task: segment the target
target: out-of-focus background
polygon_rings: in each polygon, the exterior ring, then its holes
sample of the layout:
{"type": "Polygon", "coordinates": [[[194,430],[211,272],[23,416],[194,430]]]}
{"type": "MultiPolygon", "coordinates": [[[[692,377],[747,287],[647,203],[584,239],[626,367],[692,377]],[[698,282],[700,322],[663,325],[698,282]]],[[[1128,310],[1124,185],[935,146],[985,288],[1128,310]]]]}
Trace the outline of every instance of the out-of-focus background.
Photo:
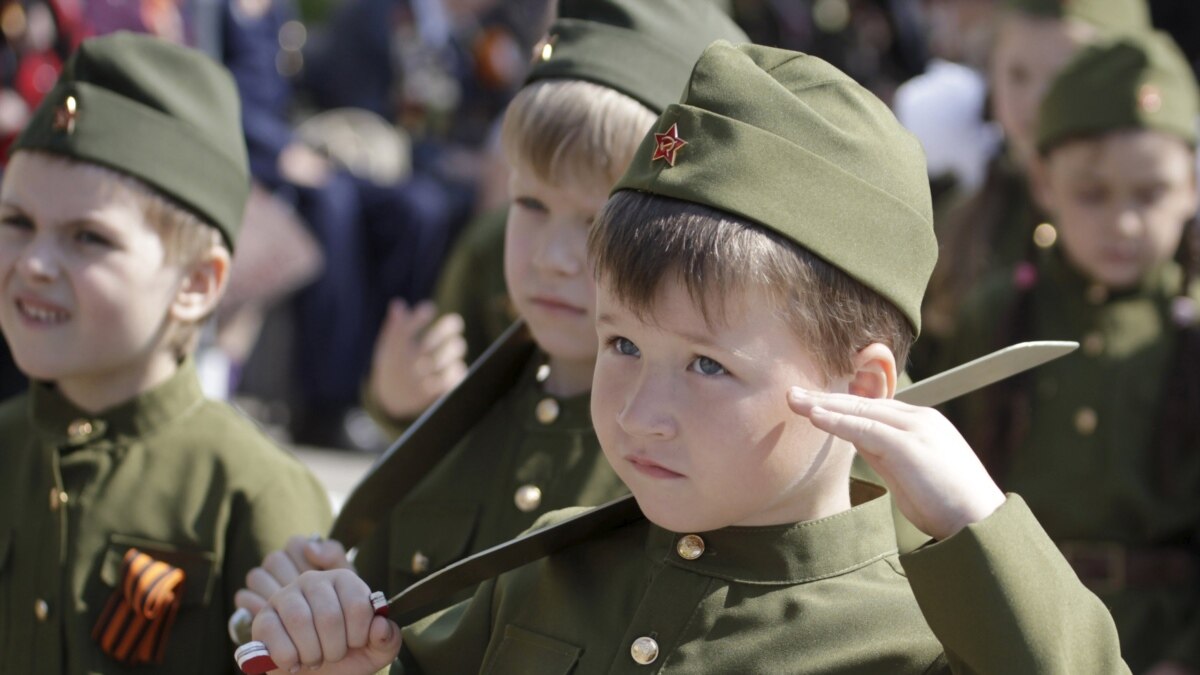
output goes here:
{"type": "MultiPolygon", "coordinates": [[[[230,400],[305,458],[339,501],[390,440],[362,410],[361,395],[374,344],[390,300],[398,297],[410,305],[431,297],[447,253],[468,221],[505,204],[506,170],[496,144],[498,120],[509,98],[522,83],[532,52],[552,18],[547,0],[7,0],[0,7],[0,147],[7,148],[54,82],[68,54],[86,37],[122,29],[147,32],[203,49],[230,68],[243,95],[244,125],[255,183],[229,295],[205,335],[198,362],[209,395],[230,400]]],[[[723,0],[729,12],[756,42],[812,53],[834,63],[887,101],[926,146],[935,196],[976,189],[1004,137],[988,115],[988,62],[999,0],[723,0]]],[[[1154,24],[1172,33],[1195,67],[1200,64],[1200,4],[1192,0],[1150,0],[1154,24]]],[[[15,394],[26,385],[5,350],[0,355],[0,396],[15,394]]]]}

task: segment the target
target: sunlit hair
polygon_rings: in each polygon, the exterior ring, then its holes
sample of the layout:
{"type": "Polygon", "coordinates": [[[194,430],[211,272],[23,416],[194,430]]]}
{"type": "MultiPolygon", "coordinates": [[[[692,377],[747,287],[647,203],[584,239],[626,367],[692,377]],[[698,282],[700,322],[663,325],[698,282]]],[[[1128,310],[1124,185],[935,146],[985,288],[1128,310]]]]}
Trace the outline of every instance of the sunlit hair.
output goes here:
{"type": "Polygon", "coordinates": [[[557,187],[612,186],[625,170],[642,139],[653,125],[656,117],[650,110],[633,99],[612,89],[585,81],[564,79],[549,79],[535,82],[521,89],[507,108],[501,132],[502,143],[510,165],[530,168],[539,181],[557,187]]]}
{"type": "MultiPolygon", "coordinates": [[[[134,198],[147,221],[160,234],[164,249],[164,263],[187,267],[199,261],[216,249],[228,249],[218,229],[193,212],[184,208],[141,180],[101,165],[51,153],[33,151],[48,161],[99,174],[115,189],[126,189],[134,198]]],[[[169,345],[179,360],[194,351],[201,322],[177,324],[170,327],[169,345]]]]}
{"type": "Polygon", "coordinates": [[[758,289],[775,304],[773,308],[813,354],[827,379],[852,373],[854,354],[876,341],[890,348],[902,369],[915,336],[912,327],[898,307],[827,262],[775,232],[719,210],[689,202],[623,189],[612,196],[598,216],[589,237],[589,253],[598,280],[642,320],[650,324],[664,279],[680,281],[710,326],[727,324],[732,304],[741,292],[758,289]]]}

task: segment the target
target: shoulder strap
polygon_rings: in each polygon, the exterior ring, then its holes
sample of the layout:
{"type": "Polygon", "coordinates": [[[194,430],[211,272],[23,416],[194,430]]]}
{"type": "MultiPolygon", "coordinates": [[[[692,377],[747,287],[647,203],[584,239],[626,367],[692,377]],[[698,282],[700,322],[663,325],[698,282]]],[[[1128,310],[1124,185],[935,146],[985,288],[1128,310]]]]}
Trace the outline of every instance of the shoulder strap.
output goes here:
{"type": "Polygon", "coordinates": [[[369,535],[381,518],[410,492],[458,443],[473,427],[473,421],[483,416],[515,383],[536,348],[523,321],[518,320],[474,362],[463,382],[432,405],[381,457],[355,488],[340,511],[330,534],[348,549],[369,535]]]}

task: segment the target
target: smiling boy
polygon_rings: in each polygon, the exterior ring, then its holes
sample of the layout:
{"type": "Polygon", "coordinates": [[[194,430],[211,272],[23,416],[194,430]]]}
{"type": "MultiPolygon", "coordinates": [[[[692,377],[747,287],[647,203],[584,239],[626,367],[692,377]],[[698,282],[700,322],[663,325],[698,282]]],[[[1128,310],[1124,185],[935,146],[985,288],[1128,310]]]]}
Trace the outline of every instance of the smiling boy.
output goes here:
{"type": "Polygon", "coordinates": [[[0,405],[0,669],[0,673],[228,673],[231,650],[222,621],[247,570],[295,531],[323,530],[330,518],[327,496],[311,474],[243,416],[203,396],[191,357],[199,325],[213,310],[223,293],[249,184],[235,88],[227,72],[200,53],[145,36],[117,34],[84,42],[19,139],[0,188],[0,324],[19,368],[33,381],[29,392],[0,405]]]}
{"type": "Polygon", "coordinates": [[[919,327],[919,301],[936,254],[922,153],[881,102],[823,60],[782,50],[716,42],[701,55],[680,103],[665,110],[593,226],[588,245],[597,278],[597,330],[601,350],[594,377],[592,413],[605,456],[628,485],[645,517],[483,583],[474,598],[403,630],[372,616],[365,585],[342,571],[309,576],[274,596],[253,627],[280,666],[325,665],[324,673],[369,673],[400,653],[392,673],[751,673],[1124,672],[1111,622],[1100,603],[1082,588],[1017,496],[1003,496],[950,423],[934,411],[892,401],[899,367],[919,327]],[[938,542],[899,557],[884,489],[848,478],[855,447],[888,483],[903,514],[938,542]]]}

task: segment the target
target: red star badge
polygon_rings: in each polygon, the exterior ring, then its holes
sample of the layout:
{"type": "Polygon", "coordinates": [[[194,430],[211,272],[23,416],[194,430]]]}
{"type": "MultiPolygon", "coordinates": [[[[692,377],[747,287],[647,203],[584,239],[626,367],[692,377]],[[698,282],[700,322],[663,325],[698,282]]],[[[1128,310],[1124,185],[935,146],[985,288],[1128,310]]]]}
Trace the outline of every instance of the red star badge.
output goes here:
{"type": "Polygon", "coordinates": [[[670,167],[674,167],[676,160],[676,156],[679,150],[689,144],[678,135],[677,122],[668,129],[666,133],[655,133],[656,146],[652,158],[652,162],[661,159],[665,159],[670,167]]]}
{"type": "Polygon", "coordinates": [[[69,135],[73,133],[78,113],[75,98],[72,96],[68,96],[62,105],[55,110],[52,126],[53,130],[58,131],[64,131],[69,135]]]}

